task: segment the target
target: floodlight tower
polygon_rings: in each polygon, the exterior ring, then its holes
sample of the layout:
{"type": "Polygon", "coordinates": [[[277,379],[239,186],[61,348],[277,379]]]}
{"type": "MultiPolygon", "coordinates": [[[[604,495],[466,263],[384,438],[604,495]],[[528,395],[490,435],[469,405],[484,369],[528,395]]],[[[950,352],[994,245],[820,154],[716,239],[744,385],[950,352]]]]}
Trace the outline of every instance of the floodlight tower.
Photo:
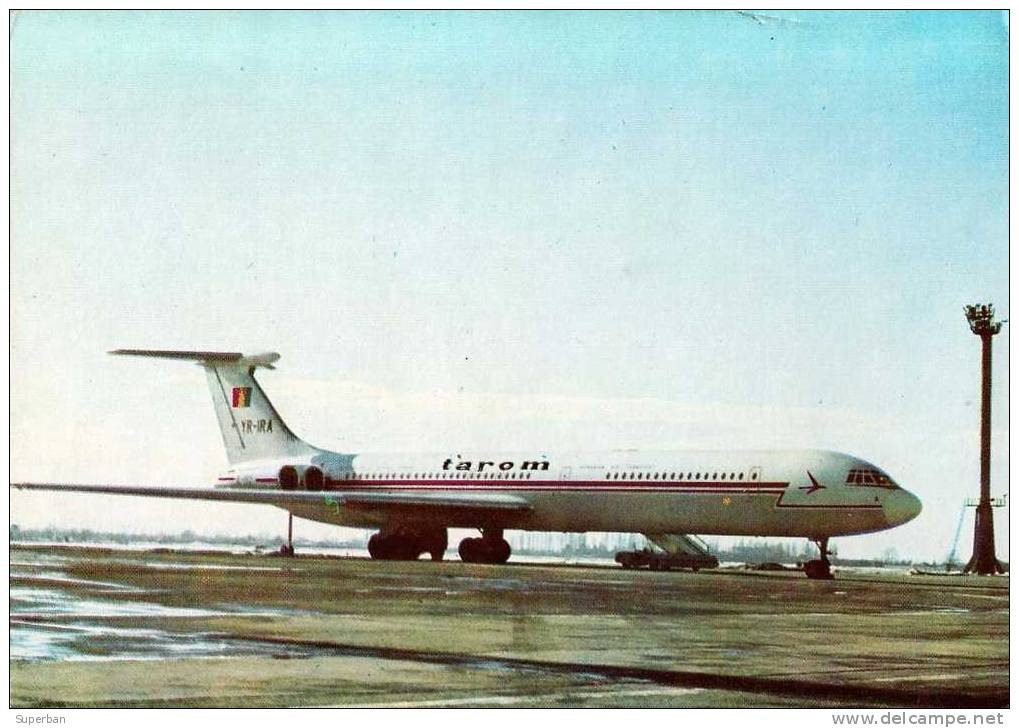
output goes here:
{"type": "Polygon", "coordinates": [[[994,309],[992,304],[978,304],[965,307],[965,314],[972,333],[981,337],[982,346],[981,430],[980,495],[976,510],[973,553],[963,572],[984,575],[1000,573],[1004,570],[995,555],[992,502],[990,495],[991,374],[992,362],[992,337],[1001,331],[1002,322],[994,322],[994,309]]]}

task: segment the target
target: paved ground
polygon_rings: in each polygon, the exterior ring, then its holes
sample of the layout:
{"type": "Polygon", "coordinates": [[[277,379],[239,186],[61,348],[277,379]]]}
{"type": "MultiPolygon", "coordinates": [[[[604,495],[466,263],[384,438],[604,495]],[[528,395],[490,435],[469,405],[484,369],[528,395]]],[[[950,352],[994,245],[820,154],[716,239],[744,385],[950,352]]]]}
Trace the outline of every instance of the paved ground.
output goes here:
{"type": "Polygon", "coordinates": [[[498,566],[302,557],[287,560],[263,556],[14,546],[11,553],[11,699],[14,706],[234,706],[321,705],[479,706],[634,706],[899,705],[1002,706],[1008,699],[1008,578],[926,577],[843,570],[834,582],[815,582],[790,573],[700,572],[647,573],[615,569],[516,564],[498,566]]]}

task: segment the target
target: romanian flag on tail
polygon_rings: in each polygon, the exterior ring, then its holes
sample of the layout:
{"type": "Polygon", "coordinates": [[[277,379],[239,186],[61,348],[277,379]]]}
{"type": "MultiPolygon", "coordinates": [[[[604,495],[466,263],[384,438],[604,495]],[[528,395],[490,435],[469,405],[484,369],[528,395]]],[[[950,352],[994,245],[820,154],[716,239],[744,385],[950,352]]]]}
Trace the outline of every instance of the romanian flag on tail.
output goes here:
{"type": "Polygon", "coordinates": [[[232,404],[233,408],[241,408],[250,406],[252,387],[234,387],[232,390],[232,404]]]}

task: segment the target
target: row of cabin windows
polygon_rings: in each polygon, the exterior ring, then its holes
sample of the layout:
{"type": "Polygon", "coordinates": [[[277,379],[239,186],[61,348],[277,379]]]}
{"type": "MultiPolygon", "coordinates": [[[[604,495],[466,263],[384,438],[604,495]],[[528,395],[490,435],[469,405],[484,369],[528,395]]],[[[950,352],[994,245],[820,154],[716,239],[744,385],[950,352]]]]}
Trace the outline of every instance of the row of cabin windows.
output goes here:
{"type": "MultiPolygon", "coordinates": [[[[413,473],[395,474],[391,473],[369,474],[341,474],[335,479],[342,480],[417,479],[530,479],[531,472],[513,473],[494,472],[482,473],[458,472],[441,472],[439,473],[413,473]]],[[[606,473],[606,479],[617,480],[688,480],[744,480],[744,472],[719,473],[681,472],[658,472],[645,474],[641,472],[606,473]]],[[[757,480],[758,474],[752,472],[750,480],[757,480]]]]}
{"type": "MultiPolygon", "coordinates": [[[[444,471],[436,473],[341,473],[334,480],[391,480],[430,479],[434,480],[445,479],[531,479],[531,472],[493,472],[481,473],[444,471]]],[[[744,480],[745,472],[709,472],[657,472],[653,473],[631,472],[606,472],[605,480],[703,480],[713,481],[724,480],[744,480]]],[[[751,472],[750,480],[757,481],[758,472],[751,472]]],[[[889,482],[885,476],[884,481],[889,482]]],[[[855,482],[854,478],[849,482],[855,482]]]]}
{"type": "MultiPolygon", "coordinates": [[[[664,472],[646,473],[636,472],[606,473],[606,480],[677,480],[677,475],[679,480],[744,480],[744,472],[735,473],[703,472],[674,472],[670,473],[664,472]]],[[[759,473],[753,472],[750,479],[757,480],[759,473]]]]}
{"type": "Polygon", "coordinates": [[[447,471],[436,473],[404,473],[400,474],[388,473],[346,473],[337,475],[336,480],[376,480],[393,479],[397,480],[424,479],[516,479],[530,479],[532,472],[485,472],[481,473],[463,472],[452,472],[447,471]]]}

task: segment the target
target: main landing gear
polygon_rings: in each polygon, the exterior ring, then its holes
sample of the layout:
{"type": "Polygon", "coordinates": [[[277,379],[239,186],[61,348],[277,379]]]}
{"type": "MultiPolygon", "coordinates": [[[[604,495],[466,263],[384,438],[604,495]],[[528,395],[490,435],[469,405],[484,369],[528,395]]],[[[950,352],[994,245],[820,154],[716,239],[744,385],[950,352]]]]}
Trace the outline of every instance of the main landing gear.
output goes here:
{"type": "Polygon", "coordinates": [[[501,564],[506,563],[511,554],[510,544],[503,538],[503,529],[482,529],[482,538],[468,538],[461,541],[458,550],[461,561],[468,563],[501,564]]]}
{"type": "Polygon", "coordinates": [[[441,561],[448,544],[447,532],[445,528],[429,529],[418,529],[399,528],[395,529],[383,529],[370,537],[367,547],[371,558],[383,560],[417,560],[422,553],[428,553],[433,561],[441,561]]]}
{"type": "Polygon", "coordinates": [[[830,580],[834,578],[832,572],[829,557],[830,552],[828,548],[829,537],[821,537],[823,538],[811,539],[817,546],[819,550],[821,559],[812,560],[805,563],[803,569],[807,577],[811,579],[826,580],[830,580]]]}

